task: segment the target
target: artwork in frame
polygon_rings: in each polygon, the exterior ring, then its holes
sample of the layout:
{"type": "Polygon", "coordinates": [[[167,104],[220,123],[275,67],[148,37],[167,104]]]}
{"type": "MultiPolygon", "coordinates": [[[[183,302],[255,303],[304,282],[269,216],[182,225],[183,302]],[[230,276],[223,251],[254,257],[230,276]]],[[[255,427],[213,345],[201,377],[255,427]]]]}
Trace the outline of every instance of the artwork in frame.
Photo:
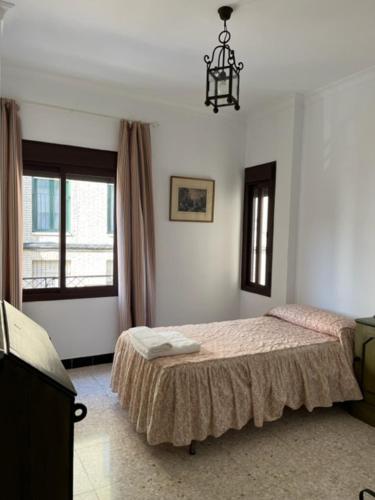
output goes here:
{"type": "Polygon", "coordinates": [[[193,178],[187,177],[171,176],[170,181],[170,221],[177,221],[200,222],[213,222],[214,212],[214,201],[215,181],[210,179],[193,178]]]}

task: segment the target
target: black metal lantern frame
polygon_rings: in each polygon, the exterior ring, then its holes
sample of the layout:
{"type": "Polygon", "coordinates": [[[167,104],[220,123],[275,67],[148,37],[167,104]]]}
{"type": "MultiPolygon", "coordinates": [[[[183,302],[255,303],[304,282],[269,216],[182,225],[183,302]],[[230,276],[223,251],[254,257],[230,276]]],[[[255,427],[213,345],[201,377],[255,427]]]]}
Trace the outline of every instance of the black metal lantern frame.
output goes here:
{"type": "Polygon", "coordinates": [[[212,105],[214,113],[218,113],[219,107],[230,106],[234,106],[235,110],[239,110],[240,72],[244,66],[242,62],[236,63],[235,54],[228,44],[231,38],[231,35],[226,26],[226,21],[230,19],[233,9],[228,6],[224,6],[218,9],[219,15],[224,22],[224,30],[219,34],[218,39],[220,43],[213,50],[211,58],[207,55],[204,56],[204,60],[207,65],[206,82],[206,97],[205,104],[208,106],[212,105]]]}

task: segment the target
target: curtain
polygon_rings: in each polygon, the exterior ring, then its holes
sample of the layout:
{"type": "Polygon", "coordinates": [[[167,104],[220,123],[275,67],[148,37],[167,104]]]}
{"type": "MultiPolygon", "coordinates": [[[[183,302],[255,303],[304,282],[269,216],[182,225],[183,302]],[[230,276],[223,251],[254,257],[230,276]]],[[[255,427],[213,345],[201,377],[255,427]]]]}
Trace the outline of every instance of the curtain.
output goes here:
{"type": "Polygon", "coordinates": [[[118,290],[120,331],[136,326],[145,325],[153,327],[155,307],[155,239],[152,185],[150,125],[137,122],[131,123],[122,119],[120,126],[120,138],[117,168],[116,206],[117,222],[118,278],[118,290]]]}
{"type": "Polygon", "coordinates": [[[0,98],[0,170],[1,192],[1,211],[0,215],[1,235],[1,297],[8,301],[20,310],[22,303],[22,249],[23,227],[22,204],[22,145],[20,119],[18,113],[18,106],[14,100],[0,98]]]}

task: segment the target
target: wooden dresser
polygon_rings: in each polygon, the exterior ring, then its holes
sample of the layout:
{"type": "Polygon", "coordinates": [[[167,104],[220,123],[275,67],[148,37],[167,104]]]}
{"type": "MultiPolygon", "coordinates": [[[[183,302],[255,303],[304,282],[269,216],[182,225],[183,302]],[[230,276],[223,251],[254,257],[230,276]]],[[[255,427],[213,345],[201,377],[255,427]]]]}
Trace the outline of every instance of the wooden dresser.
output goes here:
{"type": "Polygon", "coordinates": [[[86,414],[86,406],[74,403],[76,394],[74,387],[54,348],[46,331],[12,306],[2,301],[0,305],[0,427],[1,431],[0,458],[0,498],[6,500],[69,500],[73,498],[73,445],[74,423],[84,418],[86,414]]]}
{"type": "Polygon", "coordinates": [[[364,398],[362,401],[354,402],[350,404],[350,411],[352,415],[366,422],[371,425],[375,426],[375,317],[356,319],[355,349],[354,368],[356,376],[361,388],[364,398]]]}

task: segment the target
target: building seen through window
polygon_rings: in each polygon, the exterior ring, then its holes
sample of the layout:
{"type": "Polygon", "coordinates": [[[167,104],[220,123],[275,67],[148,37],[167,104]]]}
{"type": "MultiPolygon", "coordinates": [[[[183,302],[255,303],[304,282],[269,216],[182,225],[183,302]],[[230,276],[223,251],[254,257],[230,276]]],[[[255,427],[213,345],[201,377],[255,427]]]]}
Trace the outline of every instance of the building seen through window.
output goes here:
{"type": "MultiPolygon", "coordinates": [[[[114,210],[113,191],[113,183],[68,179],[66,183],[66,239],[65,262],[66,287],[76,287],[113,285],[114,210]]],[[[24,288],[55,288],[60,286],[60,207],[61,179],[24,175],[24,253],[23,278],[24,288]]]]}

